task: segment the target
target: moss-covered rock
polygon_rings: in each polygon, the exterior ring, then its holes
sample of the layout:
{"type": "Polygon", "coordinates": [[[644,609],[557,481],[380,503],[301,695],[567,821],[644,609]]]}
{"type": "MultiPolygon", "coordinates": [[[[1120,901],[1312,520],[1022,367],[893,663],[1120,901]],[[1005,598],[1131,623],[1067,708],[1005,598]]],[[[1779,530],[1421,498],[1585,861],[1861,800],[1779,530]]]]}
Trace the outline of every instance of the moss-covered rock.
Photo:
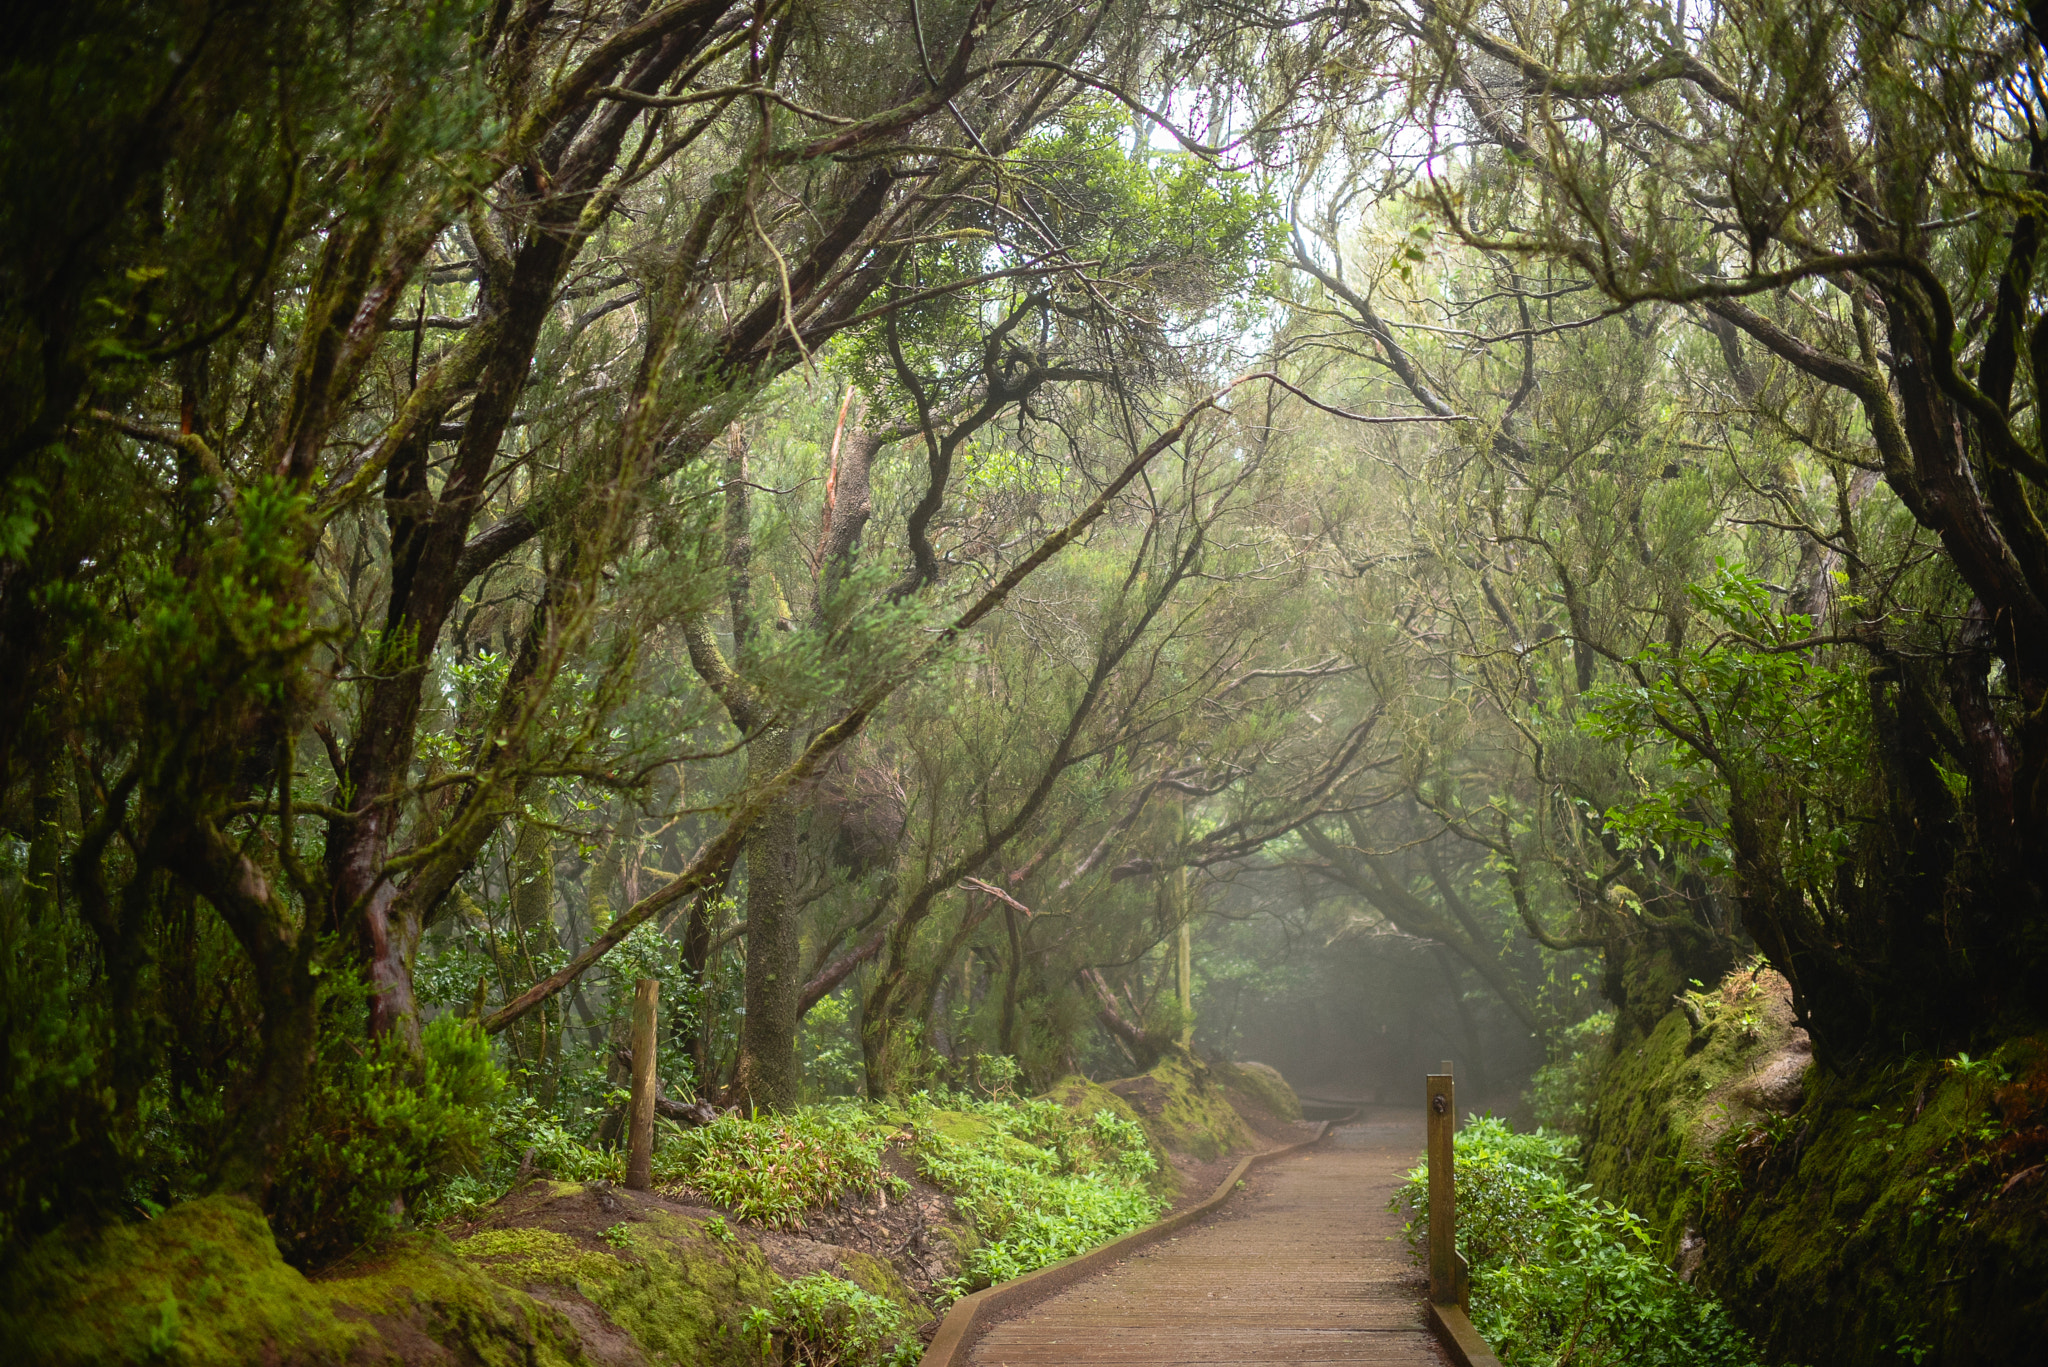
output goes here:
{"type": "Polygon", "coordinates": [[[967,1264],[972,1254],[983,1246],[984,1242],[977,1231],[966,1223],[949,1221],[930,1226],[927,1237],[943,1250],[942,1256],[955,1275],[967,1264]]]}
{"type": "Polygon", "coordinates": [[[1123,1099],[1157,1143],[1171,1152],[1209,1161],[1238,1150],[1257,1147],[1257,1140],[1230,1101],[1225,1088],[1207,1067],[1176,1057],[1164,1058],[1143,1076],[1108,1083],[1106,1089],[1123,1099]]]}
{"type": "Polygon", "coordinates": [[[311,1364],[370,1363],[578,1364],[586,1362],[577,1330],[557,1311],[482,1275],[435,1236],[406,1236],[311,1280],[282,1260],[262,1213],[239,1198],[211,1197],[177,1206],[153,1221],[49,1235],[24,1255],[0,1291],[0,1342],[9,1346],[9,1361],[38,1364],[311,1364]]]}
{"type": "MultiPolygon", "coordinates": [[[[983,1141],[995,1130],[994,1124],[986,1118],[966,1112],[938,1109],[934,1109],[919,1118],[923,1127],[956,1143],[973,1144],[983,1141]]],[[[905,1120],[906,1127],[912,1123],[905,1120]]]]}
{"type": "Polygon", "coordinates": [[[1713,993],[1692,994],[1636,1045],[1622,1048],[1604,1077],[1587,1163],[1596,1191],[1643,1214],[1664,1254],[1718,1295],[1776,1359],[1850,1364],[2010,1362],[2017,1346],[2043,1341],[2048,1325],[2048,1037],[2010,1039],[1989,1059],[1918,1057],[1839,1076],[1809,1066],[1802,1033],[1793,1028],[1783,983],[1773,975],[1736,972],[1713,993]]]}
{"type": "MultiPolygon", "coordinates": [[[[750,1308],[768,1304],[781,1281],[758,1245],[706,1220],[677,1214],[658,1199],[600,1184],[536,1183],[502,1201],[475,1232],[455,1242],[454,1249],[500,1283],[551,1303],[576,1320],[590,1323],[578,1300],[601,1313],[606,1337],[619,1332],[652,1361],[682,1364],[730,1363],[744,1358],[738,1327],[750,1308]]],[[[892,1299],[912,1300],[897,1278],[892,1299]]]]}
{"type": "Polygon", "coordinates": [[[1683,1258],[1696,1237],[1702,1193],[1712,1185],[1716,1149],[1725,1134],[1797,1109],[1812,1049],[1793,1018],[1788,983],[1772,970],[1730,973],[1714,990],[1689,994],[1686,1007],[1670,1011],[1638,1042],[1621,1044],[1604,1072],[1588,1134],[1587,1173],[1600,1194],[1646,1217],[1654,1244],[1668,1261],[1683,1258]]]}
{"type": "Polygon", "coordinates": [[[1091,1115],[1100,1110],[1109,1110],[1122,1118],[1142,1125],[1142,1119],[1126,1100],[1106,1087],[1078,1074],[1070,1074],[1053,1085],[1043,1096],[1078,1114],[1091,1115]]]}
{"type": "Polygon", "coordinates": [[[1303,1119],[1302,1107],[1297,1095],[1278,1070],[1262,1062],[1218,1063],[1211,1066],[1236,1099],[1240,1098],[1267,1112],[1279,1121],[1292,1122],[1303,1119]]]}
{"type": "Polygon", "coordinates": [[[1107,1087],[1075,1073],[1064,1078],[1042,1095],[1079,1115],[1091,1116],[1104,1109],[1139,1126],[1145,1133],[1153,1152],[1156,1167],[1147,1180],[1148,1188],[1155,1194],[1171,1198],[1179,1194],[1181,1186],[1179,1174],[1158,1132],[1153,1129],[1132,1103],[1107,1087]]]}

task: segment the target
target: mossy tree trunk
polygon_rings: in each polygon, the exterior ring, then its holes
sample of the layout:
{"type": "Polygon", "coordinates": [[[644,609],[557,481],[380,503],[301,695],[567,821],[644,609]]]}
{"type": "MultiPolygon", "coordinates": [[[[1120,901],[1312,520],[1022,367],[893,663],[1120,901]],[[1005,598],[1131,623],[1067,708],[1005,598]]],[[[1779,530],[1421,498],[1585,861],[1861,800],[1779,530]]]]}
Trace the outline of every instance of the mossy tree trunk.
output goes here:
{"type": "MultiPolygon", "coordinates": [[[[741,1029],[739,1062],[731,1091],[732,1099],[751,1109],[782,1109],[795,1105],[802,1076],[795,1048],[800,1019],[798,1004],[803,985],[799,910],[795,897],[798,810],[793,800],[776,803],[755,825],[745,845],[747,934],[744,990],[745,1014],[741,1029]]],[[[771,724],[747,747],[750,779],[778,772],[789,760],[792,743],[789,727],[771,724]]]]}

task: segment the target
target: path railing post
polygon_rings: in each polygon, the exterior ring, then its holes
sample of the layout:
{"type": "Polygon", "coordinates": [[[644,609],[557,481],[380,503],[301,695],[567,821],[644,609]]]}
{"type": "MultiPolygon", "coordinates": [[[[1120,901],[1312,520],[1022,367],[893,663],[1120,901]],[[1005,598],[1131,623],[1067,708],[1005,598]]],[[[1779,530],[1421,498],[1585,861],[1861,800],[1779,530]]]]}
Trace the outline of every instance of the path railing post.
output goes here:
{"type": "Polygon", "coordinates": [[[625,1186],[632,1189],[645,1190],[651,1187],[651,1167],[656,1086],[656,1034],[659,981],[654,979],[638,979],[636,989],[632,1027],[632,1086],[629,1116],[629,1155],[625,1186]]]}
{"type": "Polygon", "coordinates": [[[1467,1293],[1464,1260],[1455,1252],[1456,1210],[1453,1139],[1455,1130],[1455,1096],[1451,1061],[1444,1061],[1441,1073],[1426,1076],[1427,1163],[1428,1173],[1428,1272],[1430,1300],[1438,1305],[1465,1305],[1467,1293]]]}

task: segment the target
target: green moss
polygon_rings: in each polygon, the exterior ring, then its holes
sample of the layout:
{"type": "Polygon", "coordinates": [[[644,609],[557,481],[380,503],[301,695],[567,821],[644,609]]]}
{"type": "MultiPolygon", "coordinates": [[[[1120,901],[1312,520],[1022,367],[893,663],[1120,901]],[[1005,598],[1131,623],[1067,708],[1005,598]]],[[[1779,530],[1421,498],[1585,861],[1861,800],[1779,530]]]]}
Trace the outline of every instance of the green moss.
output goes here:
{"type": "Polygon", "coordinates": [[[535,1282],[574,1284],[585,1282],[602,1283],[616,1279],[624,1263],[611,1253],[583,1249],[572,1236],[533,1226],[485,1230],[454,1245],[461,1256],[482,1262],[486,1271],[500,1282],[516,1287],[535,1282]]]}
{"type": "Polygon", "coordinates": [[[446,1239],[436,1234],[419,1234],[397,1239],[314,1278],[314,1285],[328,1296],[336,1314],[346,1318],[367,1315],[386,1333],[386,1340],[352,1360],[399,1361],[409,1355],[408,1339],[421,1332],[447,1349],[454,1359],[488,1367],[586,1363],[578,1333],[560,1313],[518,1290],[501,1286],[453,1253],[446,1239]]]}
{"type": "Polygon", "coordinates": [[[1152,1146],[1156,1164],[1155,1171],[1148,1177],[1147,1186],[1155,1194],[1170,1197],[1178,1195],[1181,1188],[1180,1179],[1159,1136],[1134,1106],[1122,1096],[1076,1073],[1063,1078],[1042,1095],[1077,1115],[1091,1116],[1100,1111],[1107,1110],[1143,1129],[1152,1146]]]}
{"type": "Polygon", "coordinates": [[[617,1277],[586,1292],[615,1323],[634,1337],[649,1353],[682,1364],[727,1364],[741,1359],[740,1323],[752,1307],[769,1304],[782,1279],[774,1273],[756,1245],[742,1240],[723,1242],[713,1238],[699,1221],[649,1211],[644,1220],[631,1226],[631,1254],[617,1277]]]}
{"type": "Polygon", "coordinates": [[[148,1362],[237,1364],[255,1361],[302,1364],[397,1360],[403,1343],[424,1334],[466,1361],[487,1364],[582,1362],[575,1333],[560,1316],[515,1291],[500,1288],[448,1253],[444,1242],[424,1235],[394,1240],[372,1253],[311,1281],[283,1261],[260,1211],[238,1198],[212,1197],[175,1207],[154,1221],[108,1227],[85,1236],[61,1232],[39,1242],[11,1272],[0,1309],[0,1340],[12,1345],[20,1361],[49,1365],[148,1362]]]}
{"type": "Polygon", "coordinates": [[[116,1226],[80,1242],[59,1233],[41,1240],[12,1279],[0,1318],[0,1337],[25,1348],[33,1360],[55,1364],[147,1360],[154,1356],[221,1362],[255,1358],[276,1345],[304,1351],[309,1361],[341,1360],[372,1331],[365,1325],[337,1321],[320,1292],[281,1260],[261,1214],[250,1204],[225,1198],[210,1198],[174,1208],[147,1224],[116,1226]]]}
{"type": "Polygon", "coordinates": [[[1297,1095],[1278,1070],[1261,1063],[1236,1064],[1220,1063],[1211,1067],[1231,1091],[1241,1094],[1283,1121],[1298,1121],[1303,1118],[1301,1105],[1297,1095]]]}
{"type": "Polygon", "coordinates": [[[1725,1296],[1754,1305],[1760,1334],[1783,1352],[1815,1360],[1881,1361],[1927,1350],[1940,1363],[2009,1362],[2011,1347],[2048,1336],[2048,1183],[2024,1180],[2013,1146],[2019,1126],[1999,1114],[1997,1077],[2048,1079],[2048,1037],[2010,1040],[1993,1055],[1987,1077],[1961,1074],[1942,1060],[1920,1058],[1857,1077],[1817,1077],[1811,1098],[1791,1124],[1751,1136],[1741,1176],[1708,1226],[1710,1241],[1720,1244],[1708,1271],[1725,1296]]]}
{"type": "Polygon", "coordinates": [[[2048,1037],[2010,1039],[1988,1060],[1913,1058],[1842,1074],[1806,1071],[1780,980],[1738,971],[1712,993],[1691,995],[1694,1017],[1674,1009],[1635,1045],[1623,1048],[1604,1074],[1588,1167],[1596,1191],[1641,1213],[1667,1259],[1686,1249],[1701,1284],[1717,1293],[1776,1358],[1798,1361],[1977,1363],[2009,1360],[2010,1347],[2048,1335],[2048,1182],[2027,1177],[2027,1165],[2040,1161],[2024,1139],[2048,1113],[2048,1037]]]}
{"type": "Polygon", "coordinates": [[[970,1144],[979,1142],[993,1131],[993,1123],[982,1117],[957,1111],[933,1110],[923,1116],[919,1122],[923,1127],[958,1143],[970,1144]]]}
{"type": "MultiPolygon", "coordinates": [[[[625,1221],[621,1249],[545,1227],[546,1223],[570,1223],[588,1215],[588,1193],[580,1184],[556,1184],[550,1194],[506,1217],[517,1222],[481,1231],[457,1244],[456,1249],[502,1283],[519,1289],[540,1282],[575,1288],[657,1361],[704,1365],[742,1360],[746,1352],[738,1335],[740,1323],[751,1308],[767,1304],[782,1281],[751,1241],[715,1238],[702,1222],[644,1206],[635,1207],[625,1221]]],[[[899,1280],[895,1286],[901,1299],[910,1299],[899,1280]]]]}
{"type": "Polygon", "coordinates": [[[1217,1079],[1198,1072],[1182,1059],[1167,1057],[1142,1076],[1110,1083],[1108,1089],[1127,1101],[1150,1136],[1168,1151],[1189,1155],[1206,1162],[1236,1150],[1254,1147],[1258,1144],[1217,1079]]]}

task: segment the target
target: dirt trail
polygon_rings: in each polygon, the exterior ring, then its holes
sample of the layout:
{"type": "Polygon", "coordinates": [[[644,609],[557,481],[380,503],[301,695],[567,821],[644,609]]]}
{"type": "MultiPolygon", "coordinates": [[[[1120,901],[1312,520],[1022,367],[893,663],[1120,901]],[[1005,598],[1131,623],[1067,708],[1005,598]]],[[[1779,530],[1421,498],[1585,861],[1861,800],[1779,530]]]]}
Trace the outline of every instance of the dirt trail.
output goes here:
{"type": "Polygon", "coordinates": [[[1400,1219],[1386,1211],[1402,1170],[1416,1161],[1424,1142],[1421,1118],[1412,1108],[1374,1108],[1314,1149],[1268,1163],[1216,1216],[990,1328],[969,1359],[977,1367],[1042,1367],[1102,1364],[1383,1364],[1387,1367],[1437,1367],[1447,1361],[1421,1319],[1423,1286],[1400,1236],[1400,1219]]]}

